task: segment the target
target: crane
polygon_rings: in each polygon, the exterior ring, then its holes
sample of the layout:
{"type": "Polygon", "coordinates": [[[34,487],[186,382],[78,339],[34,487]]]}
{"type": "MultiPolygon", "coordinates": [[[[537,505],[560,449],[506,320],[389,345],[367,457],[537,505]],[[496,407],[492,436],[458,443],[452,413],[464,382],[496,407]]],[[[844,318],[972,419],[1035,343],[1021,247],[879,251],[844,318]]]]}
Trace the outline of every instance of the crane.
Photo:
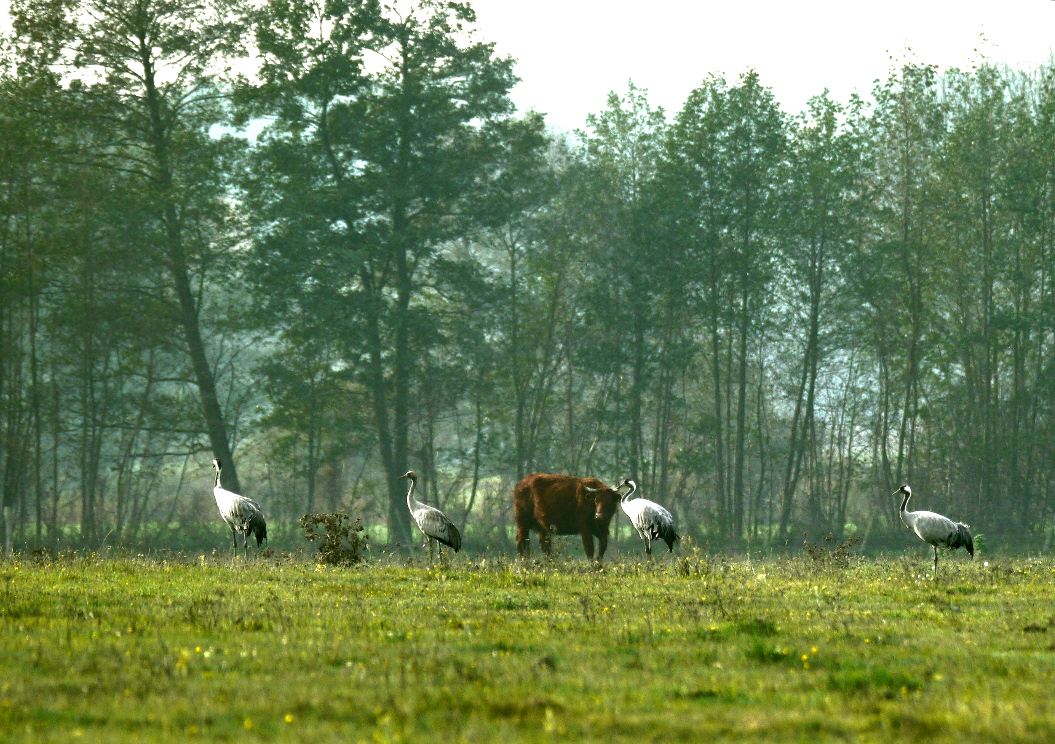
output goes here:
{"type": "Polygon", "coordinates": [[[932,546],[934,553],[934,570],[937,570],[939,545],[953,551],[963,546],[972,558],[974,552],[973,539],[968,525],[953,521],[942,515],[928,511],[908,511],[907,505],[912,493],[910,488],[906,483],[890,495],[904,494],[900,509],[900,516],[905,525],[926,542],[932,546]]]}
{"type": "Polygon", "coordinates": [[[250,498],[234,493],[223,488],[220,483],[222,464],[218,458],[214,458],[215,479],[213,493],[222,518],[231,529],[235,554],[237,550],[237,532],[243,536],[243,551],[247,558],[247,543],[250,533],[255,535],[258,547],[267,537],[266,525],[260,505],[250,498]]]}
{"type": "Polygon", "coordinates": [[[679,537],[674,528],[674,521],[672,515],[663,507],[649,500],[641,498],[630,500],[630,496],[636,491],[636,483],[628,477],[616,487],[617,491],[624,486],[628,486],[630,490],[621,497],[620,506],[626,514],[646,546],[646,554],[650,556],[652,541],[658,538],[664,540],[672,553],[674,543],[679,537]]]}
{"type": "Polygon", "coordinates": [[[408,471],[400,477],[410,480],[410,485],[407,496],[408,508],[418,528],[427,538],[426,542],[430,550],[430,561],[433,557],[434,547],[433,539],[452,548],[457,553],[461,548],[461,535],[453,523],[438,509],[418,501],[412,496],[418,476],[414,471],[408,471]]]}

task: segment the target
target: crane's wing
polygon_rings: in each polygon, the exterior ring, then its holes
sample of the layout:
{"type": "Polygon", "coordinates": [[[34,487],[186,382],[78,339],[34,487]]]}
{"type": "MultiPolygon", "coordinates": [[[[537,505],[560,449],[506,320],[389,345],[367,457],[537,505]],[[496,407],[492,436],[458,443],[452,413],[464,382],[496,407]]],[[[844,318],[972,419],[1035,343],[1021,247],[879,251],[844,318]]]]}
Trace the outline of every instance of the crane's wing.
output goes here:
{"type": "Polygon", "coordinates": [[[461,546],[461,535],[453,523],[439,510],[431,506],[423,505],[421,509],[416,510],[413,515],[420,530],[426,535],[452,548],[458,553],[461,546]]]}
{"type": "Polygon", "coordinates": [[[931,511],[917,511],[911,513],[913,518],[913,529],[920,538],[931,544],[945,544],[948,537],[958,531],[956,523],[944,516],[931,511]]]}
{"type": "Polygon", "coordinates": [[[238,509],[238,503],[240,496],[221,487],[214,487],[214,494],[215,501],[222,518],[232,529],[236,529],[240,523],[240,519],[238,509]]]}
{"type": "Polygon", "coordinates": [[[262,512],[258,504],[254,501],[245,497],[239,496],[232,505],[232,515],[243,524],[247,524],[255,517],[262,516],[262,512]]]}
{"type": "Polygon", "coordinates": [[[663,507],[653,502],[647,502],[642,511],[642,527],[649,535],[651,539],[661,539],[667,544],[669,549],[672,550],[673,544],[679,537],[674,528],[674,521],[672,515],[663,507]]]}
{"type": "Polygon", "coordinates": [[[257,508],[246,521],[247,534],[254,534],[258,548],[267,538],[267,531],[266,522],[258,505],[257,508]]]}
{"type": "Polygon", "coordinates": [[[230,507],[230,519],[228,523],[233,525],[239,531],[247,535],[251,534],[255,536],[258,546],[267,538],[266,524],[260,505],[250,498],[235,494],[230,507]]]}

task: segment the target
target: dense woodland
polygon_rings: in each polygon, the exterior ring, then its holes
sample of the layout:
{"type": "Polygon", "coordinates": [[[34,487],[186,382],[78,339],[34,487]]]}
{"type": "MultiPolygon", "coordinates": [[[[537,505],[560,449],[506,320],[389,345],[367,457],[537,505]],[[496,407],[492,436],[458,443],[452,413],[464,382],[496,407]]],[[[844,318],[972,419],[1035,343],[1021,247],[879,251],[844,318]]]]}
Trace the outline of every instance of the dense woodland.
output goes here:
{"type": "Polygon", "coordinates": [[[261,501],[278,545],[290,545],[303,512],[345,510],[364,519],[375,544],[411,539],[402,472],[419,471],[427,499],[464,526],[468,546],[510,549],[511,484],[534,470],[637,480],[642,495],[669,506],[684,533],[720,546],[756,550],[857,535],[873,548],[900,536],[892,490],[909,481],[917,504],[969,522],[994,546],[1048,549],[1055,506],[1055,66],[1021,72],[984,63],[964,72],[908,62],[877,83],[870,98],[838,102],[821,93],[804,112],[785,112],[753,71],[732,80],[706,75],[678,112],[659,111],[632,83],[574,133],[552,131],[540,113],[515,111],[507,94],[517,80],[514,63],[478,37],[469,5],[425,0],[392,8],[369,0],[199,0],[14,0],[14,33],[0,47],[0,482],[9,546],[226,545],[211,497],[213,454],[226,461],[224,485],[261,501]]]}

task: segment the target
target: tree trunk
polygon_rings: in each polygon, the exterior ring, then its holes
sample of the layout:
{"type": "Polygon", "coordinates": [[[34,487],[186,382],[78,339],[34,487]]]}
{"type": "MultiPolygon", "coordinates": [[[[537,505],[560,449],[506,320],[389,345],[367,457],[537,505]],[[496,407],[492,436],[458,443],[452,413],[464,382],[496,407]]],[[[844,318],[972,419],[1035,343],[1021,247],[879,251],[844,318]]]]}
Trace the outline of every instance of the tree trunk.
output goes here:
{"type": "Polygon", "coordinates": [[[154,176],[159,198],[163,206],[162,214],[165,230],[167,264],[171,274],[178,303],[178,319],[183,331],[197,385],[207,434],[214,456],[220,459],[224,467],[224,478],[230,490],[240,493],[241,488],[229,441],[227,424],[218,398],[214,374],[209,363],[200,328],[200,310],[193,293],[181,229],[181,221],[176,207],[177,199],[173,191],[174,174],[169,151],[170,135],[162,114],[162,103],[156,86],[154,61],[149,41],[141,35],[139,52],[145,90],[145,101],[150,124],[150,141],[157,170],[154,176]]]}
{"type": "Polygon", "coordinates": [[[2,508],[4,528],[4,555],[11,555],[13,551],[13,511],[11,506],[5,503],[2,508]]]}
{"type": "Polygon", "coordinates": [[[750,324],[749,311],[749,291],[746,285],[742,288],[740,327],[739,331],[737,415],[737,432],[734,473],[733,506],[731,536],[738,542],[743,538],[743,524],[745,493],[745,483],[744,474],[746,459],[746,441],[747,375],[748,337],[750,324]]]}
{"type": "Polygon", "coordinates": [[[170,267],[179,302],[179,319],[183,330],[200,396],[201,407],[211,448],[215,456],[223,463],[225,487],[237,493],[242,491],[229,441],[226,421],[218,398],[214,375],[208,360],[201,334],[198,308],[192,293],[188,269],[183,258],[183,250],[178,229],[170,230],[170,267]]]}
{"type": "Polygon", "coordinates": [[[725,469],[724,424],[722,395],[721,354],[719,295],[716,258],[713,254],[710,261],[712,274],[709,294],[710,316],[711,370],[713,386],[715,424],[714,429],[717,503],[718,520],[720,527],[724,532],[727,518],[726,474],[725,469]]]}

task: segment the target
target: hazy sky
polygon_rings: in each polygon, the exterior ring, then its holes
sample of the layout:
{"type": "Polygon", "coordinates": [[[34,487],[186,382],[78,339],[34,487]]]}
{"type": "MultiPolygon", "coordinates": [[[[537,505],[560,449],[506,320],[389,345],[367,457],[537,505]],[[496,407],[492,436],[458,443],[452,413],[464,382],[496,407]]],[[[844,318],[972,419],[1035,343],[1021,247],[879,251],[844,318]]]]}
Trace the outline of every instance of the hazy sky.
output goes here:
{"type": "MultiPolygon", "coordinates": [[[[625,91],[629,79],[649,91],[650,101],[673,115],[683,104],[689,92],[711,73],[723,73],[731,83],[752,66],[788,112],[802,111],[808,98],[829,88],[836,100],[845,101],[855,89],[865,95],[910,48],[912,59],[942,67],[967,67],[983,57],[1027,70],[1048,59],[1055,48],[1055,3],[1051,0],[964,0],[960,2],[925,0],[885,0],[868,4],[851,0],[745,0],[737,1],[619,0],[469,0],[477,12],[481,39],[497,42],[499,52],[518,58],[517,71],[522,80],[512,93],[520,109],[534,108],[547,114],[547,121],[566,130],[583,126],[586,114],[604,109],[608,91],[625,91]]],[[[8,0],[0,0],[0,24],[5,24],[8,0]]]]}
{"type": "Polygon", "coordinates": [[[876,78],[884,78],[896,60],[904,60],[906,46],[918,62],[966,68],[982,57],[1029,70],[1048,59],[1055,48],[1055,3],[1050,0],[1002,0],[949,2],[892,0],[871,3],[829,0],[762,0],[682,2],[670,0],[600,2],[576,0],[472,0],[482,37],[497,44],[499,51],[519,59],[517,71],[522,80],[512,95],[518,106],[546,112],[549,123],[568,129],[581,127],[587,114],[604,109],[608,91],[626,91],[628,79],[648,90],[651,103],[663,106],[671,116],[680,109],[690,91],[712,72],[721,72],[732,83],[749,67],[758,70],[762,84],[771,88],[786,111],[800,112],[809,98],[829,88],[835,100],[845,101],[855,89],[867,96],[876,78]]]}

